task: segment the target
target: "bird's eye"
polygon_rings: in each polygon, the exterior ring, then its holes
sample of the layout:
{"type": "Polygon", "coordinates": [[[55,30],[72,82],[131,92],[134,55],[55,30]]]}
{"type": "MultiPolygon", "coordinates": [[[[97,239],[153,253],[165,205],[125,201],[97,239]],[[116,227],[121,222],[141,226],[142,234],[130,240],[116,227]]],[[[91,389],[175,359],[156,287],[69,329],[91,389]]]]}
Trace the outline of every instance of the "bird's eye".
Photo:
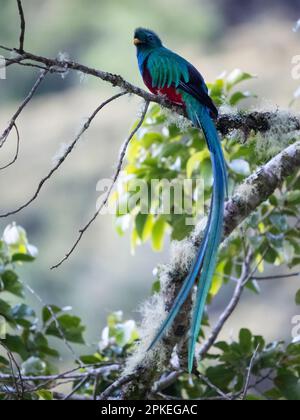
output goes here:
{"type": "Polygon", "coordinates": [[[148,41],[153,41],[154,38],[153,35],[148,35],[147,37],[148,41]]]}

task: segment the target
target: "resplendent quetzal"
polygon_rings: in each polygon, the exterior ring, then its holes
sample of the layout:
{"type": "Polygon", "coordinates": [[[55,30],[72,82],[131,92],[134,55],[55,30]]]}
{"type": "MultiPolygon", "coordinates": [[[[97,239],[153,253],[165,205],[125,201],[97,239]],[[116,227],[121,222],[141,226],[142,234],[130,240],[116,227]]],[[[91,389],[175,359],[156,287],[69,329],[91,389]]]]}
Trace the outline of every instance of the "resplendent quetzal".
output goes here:
{"type": "Polygon", "coordinates": [[[138,65],[145,84],[152,93],[166,96],[173,103],[183,107],[187,116],[195,126],[202,129],[206,139],[207,145],[210,151],[214,182],[210,212],[203,240],[199,249],[191,270],[184,283],[166,319],[157,333],[150,347],[151,348],[159,341],[165,332],[170,326],[189,294],[199,276],[197,295],[192,320],[189,338],[189,356],[188,367],[190,372],[192,371],[195,348],[199,333],[206,301],[216,266],[218,249],[221,241],[223,228],[224,204],[228,188],[226,166],[220,140],[213,119],[217,118],[218,111],[208,93],[208,89],[203,78],[193,65],[180,56],[164,47],[160,39],[153,31],[141,28],[137,28],[134,34],[134,43],[137,48],[138,65]]]}

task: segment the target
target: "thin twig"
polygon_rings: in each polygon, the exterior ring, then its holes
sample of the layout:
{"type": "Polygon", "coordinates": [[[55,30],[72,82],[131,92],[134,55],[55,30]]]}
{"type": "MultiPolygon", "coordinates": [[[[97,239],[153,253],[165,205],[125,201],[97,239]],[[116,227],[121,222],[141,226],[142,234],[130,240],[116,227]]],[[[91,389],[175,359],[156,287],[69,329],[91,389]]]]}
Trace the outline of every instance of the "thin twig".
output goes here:
{"type": "Polygon", "coordinates": [[[112,182],[101,204],[98,209],[94,215],[89,221],[80,231],[77,239],[72,247],[61,261],[55,265],[51,267],[51,270],[59,268],[73,253],[77,247],[82,238],[89,228],[94,222],[96,220],[103,209],[107,204],[114,187],[119,177],[123,164],[128,146],[130,142],[142,125],[146,116],[149,106],[149,102],[146,102],[143,112],[138,124],[135,128],[131,133],[123,145],[120,155],[119,160],[116,171],[112,179],[112,182]]]}
{"type": "Polygon", "coordinates": [[[19,48],[20,52],[23,52],[24,50],[25,30],[25,26],[26,26],[24,13],[21,0],[17,0],[18,8],[20,19],[20,33],[19,44],[19,48]]]}
{"type": "Polygon", "coordinates": [[[133,379],[134,375],[125,375],[127,376],[122,376],[108,387],[105,391],[103,391],[97,399],[98,400],[107,400],[113,393],[124,385],[128,383],[133,379]]]}
{"type": "MultiPolygon", "coordinates": [[[[69,396],[69,400],[80,401],[91,401],[92,399],[92,398],[82,395],[74,395],[70,397],[69,396]]],[[[53,394],[53,398],[56,400],[64,400],[65,398],[65,394],[58,392],[54,392],[53,394]]]]}
{"type": "Polygon", "coordinates": [[[198,375],[199,379],[206,383],[207,386],[213,390],[220,396],[226,400],[230,400],[232,399],[219,388],[210,381],[207,377],[203,375],[198,373],[198,375]]]}
{"type": "Polygon", "coordinates": [[[40,182],[36,191],[32,197],[24,204],[15,210],[0,215],[0,218],[4,218],[18,213],[22,210],[30,205],[38,196],[44,185],[60,167],[71,153],[82,136],[88,129],[96,116],[104,107],[121,96],[126,95],[126,92],[122,92],[113,96],[101,104],[93,113],[88,119],[72,143],[68,147],[63,156],[59,159],[57,163],[51,170],[40,182]]]}
{"type": "Polygon", "coordinates": [[[74,387],[70,393],[66,395],[63,399],[66,400],[70,399],[74,394],[81,389],[90,378],[90,376],[88,375],[83,379],[74,387]]]}
{"type": "Polygon", "coordinates": [[[22,56],[16,58],[15,59],[5,58],[5,66],[0,66],[0,69],[4,67],[8,67],[12,65],[17,64],[21,66],[35,68],[43,70],[49,70],[50,73],[59,73],[57,74],[65,73],[65,70],[62,70],[53,68],[49,68],[45,66],[40,65],[28,62],[24,63],[23,60],[24,60],[22,56]]]}
{"type": "Polygon", "coordinates": [[[6,46],[0,45],[0,49],[2,49],[9,52],[13,52],[14,50],[15,49],[6,46]]]}
{"type": "Polygon", "coordinates": [[[19,155],[20,145],[20,136],[19,131],[16,124],[14,122],[13,127],[14,127],[16,131],[17,137],[16,151],[14,156],[11,162],[6,165],[2,167],[0,167],[0,170],[4,170],[13,165],[17,160],[19,155]]]}
{"type": "Polygon", "coordinates": [[[11,379],[13,380],[17,394],[20,399],[23,399],[24,393],[24,384],[20,368],[13,354],[10,350],[4,343],[0,341],[0,345],[7,351],[7,357],[8,355],[11,371],[11,379]],[[16,368],[18,373],[18,378],[20,382],[21,388],[21,393],[19,390],[19,386],[14,370],[13,366],[14,364],[16,368]]]}
{"type": "Polygon", "coordinates": [[[96,375],[94,379],[94,385],[93,396],[93,400],[96,401],[97,399],[97,392],[98,388],[99,380],[100,375],[96,375]]]}
{"type": "Polygon", "coordinates": [[[45,78],[49,70],[42,70],[37,80],[27,96],[18,109],[11,119],[7,127],[4,131],[0,137],[0,149],[4,144],[17,119],[26,106],[32,98],[40,85],[45,78]]]}
{"type": "Polygon", "coordinates": [[[169,387],[177,381],[181,374],[182,375],[184,372],[184,370],[176,370],[161,378],[154,384],[152,389],[152,393],[156,394],[157,393],[164,390],[169,387]]]}
{"type": "Polygon", "coordinates": [[[10,351],[8,351],[7,354],[9,361],[10,368],[14,385],[18,399],[21,399],[21,395],[19,389],[18,382],[14,372],[13,363],[13,361],[12,356],[10,351]]]}
{"type": "MultiPolygon", "coordinates": [[[[55,375],[26,376],[23,374],[22,378],[24,382],[43,382],[42,386],[46,387],[48,383],[52,382],[56,382],[59,380],[70,380],[74,381],[76,380],[80,380],[87,377],[94,377],[104,375],[106,376],[111,373],[119,372],[122,366],[118,364],[111,364],[109,365],[105,365],[98,368],[92,368],[92,369],[88,366],[84,365],[63,373],[55,375]],[[86,372],[82,372],[76,373],[81,369],[86,369],[86,372]]],[[[8,381],[12,380],[12,375],[0,373],[0,381],[8,381]]]]}
{"type": "MultiPolygon", "coordinates": [[[[23,60],[22,56],[11,59],[4,57],[5,62],[4,63],[4,64],[0,66],[0,69],[6,68],[14,64],[18,64],[21,65],[21,63],[23,60]]],[[[40,66],[41,68],[43,67],[41,66],[40,66]]],[[[44,67],[43,68],[44,70],[44,67]]]]}
{"type": "Polygon", "coordinates": [[[272,280],[289,278],[298,277],[300,276],[300,275],[299,271],[298,273],[285,274],[281,275],[268,276],[252,277],[253,280],[260,281],[265,281],[272,280]]]}
{"type": "Polygon", "coordinates": [[[254,364],[259,350],[259,345],[258,345],[250,361],[249,368],[248,366],[248,371],[247,375],[243,392],[242,397],[242,398],[244,401],[247,397],[247,395],[250,385],[251,376],[254,364]]]}

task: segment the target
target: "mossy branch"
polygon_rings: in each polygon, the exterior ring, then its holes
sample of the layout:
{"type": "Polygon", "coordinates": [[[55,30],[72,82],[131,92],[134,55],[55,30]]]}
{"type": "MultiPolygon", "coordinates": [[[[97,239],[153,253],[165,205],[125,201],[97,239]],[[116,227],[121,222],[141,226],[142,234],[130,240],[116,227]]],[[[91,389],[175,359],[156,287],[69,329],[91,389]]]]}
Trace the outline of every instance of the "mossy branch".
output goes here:
{"type": "MultiPolygon", "coordinates": [[[[287,177],[292,175],[300,169],[300,140],[281,152],[249,177],[245,181],[237,190],[233,196],[226,204],[225,212],[224,235],[224,240],[254,211],[274,193],[276,189],[280,187],[287,177]]],[[[141,361],[136,368],[138,373],[123,391],[123,398],[128,399],[136,398],[143,399],[148,397],[154,382],[159,380],[161,372],[158,367],[161,356],[169,362],[175,345],[180,345],[180,359],[178,368],[182,371],[186,367],[184,353],[185,343],[190,323],[189,314],[192,304],[191,297],[186,303],[177,317],[171,329],[159,348],[143,356],[137,353],[133,357],[141,361]]],[[[166,266],[163,273],[164,279],[164,285],[160,297],[163,301],[167,310],[170,308],[189,270],[185,260],[181,261],[177,256],[176,263],[172,262],[166,266]]],[[[200,352],[203,357],[211,349],[224,325],[238,304],[246,281],[242,276],[234,295],[224,312],[224,316],[220,317],[209,338],[202,347],[200,352]]],[[[196,232],[202,231],[198,226],[189,240],[191,254],[195,252],[202,238],[196,232]]],[[[152,319],[147,319],[147,325],[151,325],[152,319]]],[[[137,350],[139,352],[143,351],[144,347],[137,350]]],[[[249,276],[249,272],[246,271],[247,279],[249,276]]],[[[254,274],[250,270],[250,277],[254,274]]]]}

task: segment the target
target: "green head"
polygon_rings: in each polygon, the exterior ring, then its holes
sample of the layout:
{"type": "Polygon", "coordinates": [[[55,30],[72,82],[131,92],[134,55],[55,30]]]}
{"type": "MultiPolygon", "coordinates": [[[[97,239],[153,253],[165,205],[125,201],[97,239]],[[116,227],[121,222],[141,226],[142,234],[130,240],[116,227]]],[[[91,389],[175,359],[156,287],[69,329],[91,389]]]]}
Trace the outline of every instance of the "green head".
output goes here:
{"type": "Polygon", "coordinates": [[[160,39],[156,33],[150,30],[142,28],[137,28],[134,33],[134,44],[136,45],[137,49],[152,49],[162,47],[162,43],[160,39]]]}

